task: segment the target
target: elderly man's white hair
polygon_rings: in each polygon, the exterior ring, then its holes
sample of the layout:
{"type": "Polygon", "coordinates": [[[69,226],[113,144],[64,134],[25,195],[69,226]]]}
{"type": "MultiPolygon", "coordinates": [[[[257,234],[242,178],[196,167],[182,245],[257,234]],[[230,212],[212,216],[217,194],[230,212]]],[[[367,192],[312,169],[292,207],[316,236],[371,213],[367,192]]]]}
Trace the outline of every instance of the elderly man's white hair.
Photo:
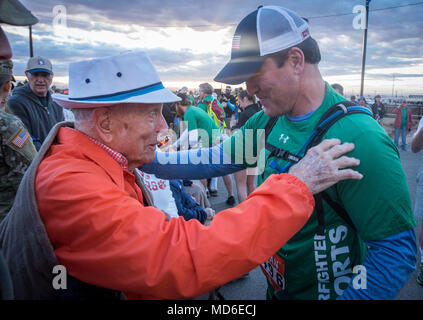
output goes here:
{"type": "MultiPolygon", "coordinates": [[[[94,128],[93,115],[95,108],[75,108],[70,110],[74,113],[75,120],[74,121],[75,125],[75,129],[87,133],[94,128]]],[[[141,105],[139,104],[121,103],[123,104],[117,104],[103,107],[109,109],[113,114],[118,116],[132,114],[135,112],[141,112],[146,109],[139,106],[141,105]]],[[[144,105],[149,105],[148,103],[144,105]]]]}
{"type": "Polygon", "coordinates": [[[93,125],[92,121],[93,117],[93,112],[94,108],[85,108],[81,109],[80,108],[76,109],[71,109],[71,110],[74,115],[75,121],[74,119],[75,129],[82,131],[83,131],[83,129],[87,127],[88,123],[90,123],[90,127],[94,126],[93,125]]]}

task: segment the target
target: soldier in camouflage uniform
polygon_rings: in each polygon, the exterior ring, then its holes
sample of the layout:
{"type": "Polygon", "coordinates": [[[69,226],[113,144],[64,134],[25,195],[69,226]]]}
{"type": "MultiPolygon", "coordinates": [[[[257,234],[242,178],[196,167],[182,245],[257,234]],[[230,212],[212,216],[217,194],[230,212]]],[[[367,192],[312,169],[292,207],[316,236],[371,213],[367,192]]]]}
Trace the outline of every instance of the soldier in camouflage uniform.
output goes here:
{"type": "MultiPolygon", "coordinates": [[[[3,199],[3,195],[13,188],[13,183],[9,185],[8,175],[17,177],[14,164],[19,163],[23,151],[30,150],[34,154],[35,147],[30,139],[26,140],[22,147],[18,148],[22,152],[14,151],[8,146],[8,142],[13,140],[21,145],[21,142],[15,140],[16,136],[13,137],[14,132],[9,128],[16,128],[18,122],[11,121],[9,115],[4,112],[0,105],[0,144],[1,148],[0,155],[0,222],[4,216],[3,211],[7,213],[6,204],[3,199]]],[[[8,40],[1,26],[1,23],[24,26],[32,25],[38,22],[37,18],[17,0],[0,0],[0,61],[12,58],[12,51],[8,40]]],[[[9,271],[1,250],[0,251],[0,300],[6,299],[9,300],[14,298],[13,287],[9,271]]],[[[12,66],[0,69],[2,73],[0,76],[0,104],[7,99],[10,89],[10,80],[13,79],[12,66]]],[[[8,208],[13,201],[19,181],[14,183],[16,186],[13,194],[13,198],[9,198],[8,208]]],[[[23,124],[19,123],[19,127],[23,129],[23,124]]],[[[22,176],[20,173],[19,182],[22,176]]],[[[31,160],[34,155],[30,156],[31,160]]]]}
{"type": "Polygon", "coordinates": [[[5,112],[4,108],[7,100],[13,78],[12,68],[13,64],[11,60],[0,60],[0,153],[0,221],[6,216],[11,207],[21,180],[26,170],[37,152],[34,146],[30,136],[23,124],[16,116],[5,112]]]}

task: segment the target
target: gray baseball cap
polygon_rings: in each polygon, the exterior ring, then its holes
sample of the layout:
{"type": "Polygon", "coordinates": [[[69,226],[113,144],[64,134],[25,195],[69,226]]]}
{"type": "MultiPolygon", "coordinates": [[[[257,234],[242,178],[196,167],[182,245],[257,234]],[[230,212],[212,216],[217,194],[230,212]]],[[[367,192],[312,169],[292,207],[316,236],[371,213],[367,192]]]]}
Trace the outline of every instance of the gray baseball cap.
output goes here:
{"type": "Polygon", "coordinates": [[[14,77],[13,76],[13,64],[12,60],[8,59],[6,60],[0,60],[0,78],[7,78],[11,80],[11,81],[15,81],[14,77]]]}
{"type": "Polygon", "coordinates": [[[39,56],[35,57],[33,57],[28,60],[26,70],[24,71],[31,73],[42,72],[46,72],[52,74],[53,74],[53,70],[52,65],[49,59],[39,56]]]}
{"type": "Polygon", "coordinates": [[[38,20],[30,11],[17,0],[0,0],[0,23],[4,23],[17,26],[26,26],[36,24],[38,20]]]}

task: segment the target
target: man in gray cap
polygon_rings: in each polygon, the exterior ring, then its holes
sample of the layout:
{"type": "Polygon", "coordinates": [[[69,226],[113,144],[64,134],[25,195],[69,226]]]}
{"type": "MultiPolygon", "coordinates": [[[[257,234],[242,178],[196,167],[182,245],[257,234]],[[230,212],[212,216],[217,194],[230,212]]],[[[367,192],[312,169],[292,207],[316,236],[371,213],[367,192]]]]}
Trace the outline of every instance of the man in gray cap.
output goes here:
{"type": "Polygon", "coordinates": [[[50,91],[49,89],[52,83],[53,77],[53,68],[49,59],[38,56],[29,59],[25,73],[29,82],[21,87],[15,89],[9,101],[9,106],[13,113],[21,119],[30,133],[35,145],[38,150],[52,127],[57,123],[64,120],[63,109],[52,100],[50,91]]]}
{"type": "MultiPolygon", "coordinates": [[[[0,198],[0,220],[13,201],[16,190],[23,175],[26,166],[27,167],[35,155],[36,151],[29,135],[20,120],[16,117],[3,111],[3,106],[0,110],[0,174],[1,196],[6,195],[6,199],[0,198]]],[[[17,0],[0,0],[0,22],[12,25],[21,26],[33,25],[39,20],[34,16],[17,0]]],[[[12,57],[12,51],[6,35],[3,30],[0,23],[0,64],[0,98],[5,101],[11,87],[10,81],[13,77],[12,69],[13,65],[9,59],[12,57]]],[[[13,289],[8,269],[3,257],[1,250],[0,253],[0,299],[13,299],[13,289]]]]}

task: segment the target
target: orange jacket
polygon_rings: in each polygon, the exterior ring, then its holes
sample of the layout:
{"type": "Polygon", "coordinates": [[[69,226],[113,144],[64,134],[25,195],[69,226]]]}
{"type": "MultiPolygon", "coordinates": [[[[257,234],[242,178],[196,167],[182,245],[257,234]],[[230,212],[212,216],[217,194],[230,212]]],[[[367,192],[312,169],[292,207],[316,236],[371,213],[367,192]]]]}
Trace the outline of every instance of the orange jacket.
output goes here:
{"type": "Polygon", "coordinates": [[[61,128],[57,136],[57,143],[52,145],[39,167],[35,183],[38,207],[57,258],[66,268],[68,273],[82,281],[101,287],[122,291],[130,298],[155,299],[176,299],[196,296],[209,291],[249,271],[265,261],[289,240],[306,222],[313,211],[314,200],[310,192],[302,182],[289,174],[273,175],[244,202],[236,207],[219,212],[210,226],[204,226],[195,220],[186,221],[182,218],[167,220],[165,214],[153,207],[143,207],[141,192],[131,172],[123,169],[99,147],[81,133],[68,128],[61,128]]]}

